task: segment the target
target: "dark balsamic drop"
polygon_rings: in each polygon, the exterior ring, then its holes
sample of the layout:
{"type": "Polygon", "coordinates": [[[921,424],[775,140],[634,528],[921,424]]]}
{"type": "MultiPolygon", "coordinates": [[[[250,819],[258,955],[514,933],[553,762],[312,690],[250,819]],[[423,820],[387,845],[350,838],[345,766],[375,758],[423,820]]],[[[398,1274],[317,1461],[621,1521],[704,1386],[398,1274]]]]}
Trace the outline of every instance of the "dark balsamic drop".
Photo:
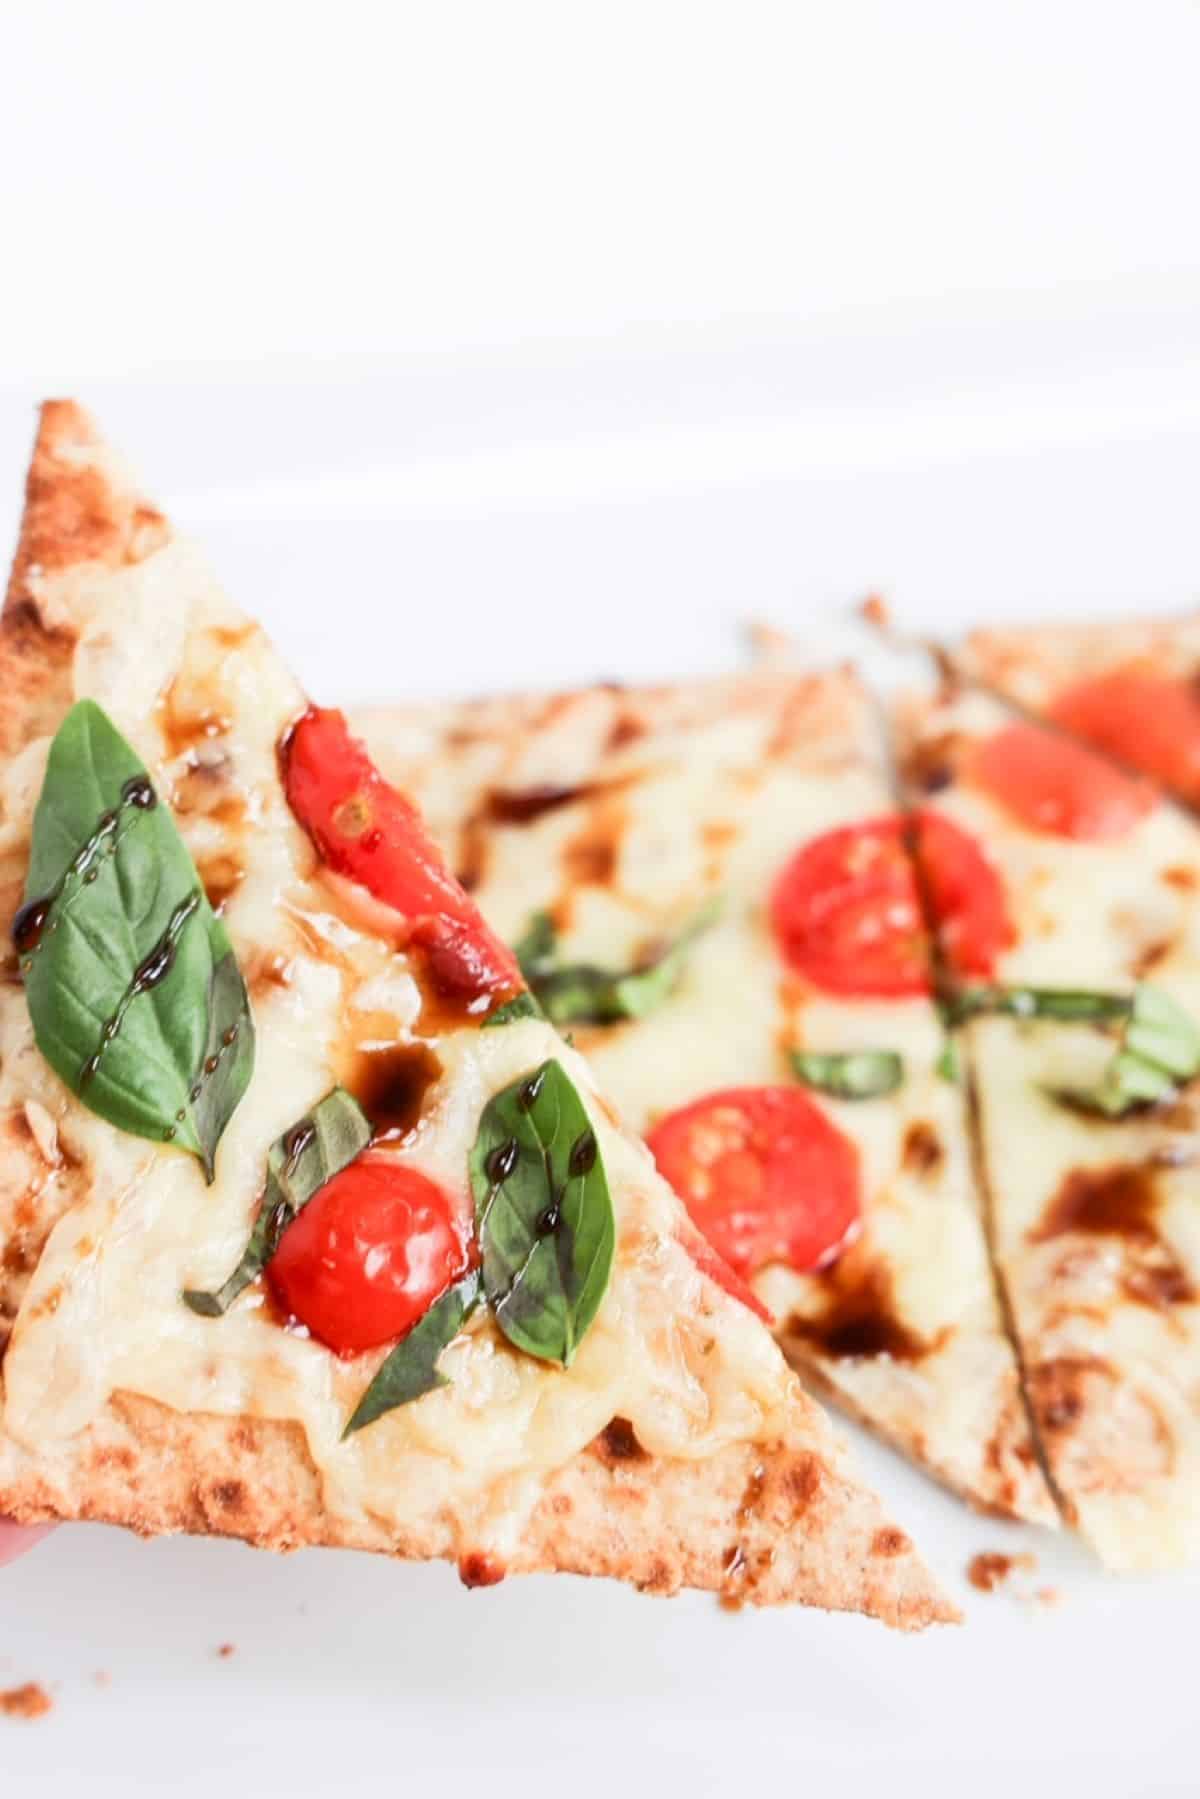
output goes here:
{"type": "Polygon", "coordinates": [[[486,1159],[485,1167],[489,1182],[498,1187],[511,1176],[519,1159],[519,1146],[514,1138],[494,1147],[486,1159]]]}
{"type": "Polygon", "coordinates": [[[301,1156],[314,1139],[316,1134],[316,1128],[311,1119],[305,1118],[285,1134],[282,1144],[285,1159],[284,1168],[284,1177],[290,1179],[295,1173],[301,1156]]]}
{"type": "Polygon", "coordinates": [[[597,1158],[598,1148],[594,1133],[589,1129],[582,1133],[575,1141],[571,1148],[568,1166],[568,1178],[583,1178],[593,1169],[597,1158]]]}
{"type": "Polygon", "coordinates": [[[170,972],[175,960],[175,942],[165,935],[148,953],[136,969],[131,990],[133,994],[141,994],[159,985],[170,972]]]}
{"type": "Polygon", "coordinates": [[[50,896],[34,898],[23,905],[17,912],[12,928],[12,940],[19,955],[28,954],[37,949],[53,903],[50,896]]]}
{"type": "Polygon", "coordinates": [[[380,1049],[360,1051],[353,1069],[344,1082],[358,1102],[371,1125],[373,1142],[398,1142],[409,1136],[419,1123],[427,1094],[442,1076],[442,1063],[425,1044],[399,1044],[380,1049]]]}
{"type": "Polygon", "coordinates": [[[536,1232],[540,1239],[555,1233],[561,1220],[561,1210],[558,1202],[554,1201],[542,1211],[536,1222],[536,1232]]]}
{"type": "Polygon", "coordinates": [[[536,1103],[541,1093],[544,1082],[544,1070],[540,1070],[521,1086],[518,1097],[518,1103],[523,1111],[530,1112],[536,1103]]]}
{"type": "Polygon", "coordinates": [[[121,795],[123,803],[144,810],[153,809],[157,804],[157,794],[148,776],[141,774],[132,777],[122,786],[121,795]]]}

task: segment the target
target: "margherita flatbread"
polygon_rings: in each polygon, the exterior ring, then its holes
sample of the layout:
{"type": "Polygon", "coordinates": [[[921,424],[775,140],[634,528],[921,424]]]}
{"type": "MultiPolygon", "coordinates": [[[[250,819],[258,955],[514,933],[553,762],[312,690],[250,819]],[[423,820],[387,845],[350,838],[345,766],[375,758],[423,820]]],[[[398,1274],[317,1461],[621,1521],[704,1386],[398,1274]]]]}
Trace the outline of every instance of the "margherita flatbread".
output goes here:
{"type": "Polygon", "coordinates": [[[992,872],[996,928],[990,955],[958,980],[980,1120],[996,1255],[1022,1354],[1033,1412],[1054,1480],[1079,1528],[1111,1568],[1130,1569],[1182,1564],[1200,1553],[1200,1032],[1200,829],[1151,785],[1061,733],[1030,722],[977,689],[907,706],[900,723],[901,758],[915,805],[974,841],[992,872]]]}
{"type": "MultiPolygon", "coordinates": [[[[541,1002],[583,1050],[628,1123],[643,1133],[698,1224],[773,1315],[787,1352],[820,1389],[981,1507],[1049,1523],[1057,1517],[1032,1453],[1014,1357],[1001,1324],[973,1185],[962,1091],[938,1071],[945,1044],[931,996],[921,906],[869,703],[853,675],[843,672],[810,678],[776,673],[640,693],[610,689],[367,715],[359,721],[386,772],[418,796],[432,828],[494,928],[521,953],[541,1002]]],[[[974,873],[949,830],[942,841],[946,901],[965,916],[974,873]]]]}
{"type": "Polygon", "coordinates": [[[0,1510],[18,1518],[101,1518],[138,1529],[225,1533],[277,1548],[318,1541],[456,1561],[468,1583],[540,1568],[611,1574],[661,1592],[689,1585],[867,1611],[908,1628],[951,1615],[909,1545],[851,1473],[822,1413],[799,1389],[767,1331],[735,1296],[638,1140],[622,1131],[582,1061],[535,1012],[515,963],[439,860],[412,805],[382,782],[338,715],[314,711],[256,626],[222,597],[203,562],[136,490],[76,406],[63,402],[44,409],[16,565],[0,630],[0,876],[14,940],[0,997],[0,1316],[3,1326],[0,1510]]]}

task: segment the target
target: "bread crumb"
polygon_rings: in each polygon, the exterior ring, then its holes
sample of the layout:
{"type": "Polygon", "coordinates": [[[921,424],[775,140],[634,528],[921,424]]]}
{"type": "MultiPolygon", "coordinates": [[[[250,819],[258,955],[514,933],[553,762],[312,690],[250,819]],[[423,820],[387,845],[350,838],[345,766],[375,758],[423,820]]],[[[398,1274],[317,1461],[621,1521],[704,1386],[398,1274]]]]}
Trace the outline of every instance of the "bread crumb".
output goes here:
{"type": "Polygon", "coordinates": [[[750,647],[755,658],[767,663],[785,663],[795,657],[797,648],[795,637],[768,621],[757,619],[750,619],[745,628],[750,647]]]}
{"type": "Polygon", "coordinates": [[[984,1592],[994,1592],[1016,1571],[1031,1572],[1036,1568],[1036,1558],[1029,1553],[1011,1555],[999,1552],[980,1552],[971,1559],[966,1570],[969,1583],[978,1590],[984,1592]]]}
{"type": "Polygon", "coordinates": [[[93,1673],[92,1678],[93,1684],[99,1688],[107,1688],[111,1683],[111,1674],[104,1670],[98,1670],[93,1673]]]}
{"type": "Polygon", "coordinates": [[[1034,1594],[1034,1598],[1038,1604],[1047,1607],[1056,1607],[1062,1604],[1064,1596],[1061,1590],[1047,1585],[1036,1590],[1034,1594]]]}
{"type": "Polygon", "coordinates": [[[29,1682],[19,1686],[0,1692],[0,1715],[29,1720],[36,1719],[51,1711],[52,1701],[43,1687],[38,1682],[29,1682]]]}
{"type": "Polygon", "coordinates": [[[235,1654],[235,1645],[230,1642],[226,1642],[219,1645],[215,1653],[219,1659],[229,1659],[235,1654]]]}
{"type": "Polygon", "coordinates": [[[871,592],[863,599],[858,608],[859,616],[867,623],[883,633],[890,632],[892,625],[892,618],[890,610],[884,598],[876,592],[871,592]]]}

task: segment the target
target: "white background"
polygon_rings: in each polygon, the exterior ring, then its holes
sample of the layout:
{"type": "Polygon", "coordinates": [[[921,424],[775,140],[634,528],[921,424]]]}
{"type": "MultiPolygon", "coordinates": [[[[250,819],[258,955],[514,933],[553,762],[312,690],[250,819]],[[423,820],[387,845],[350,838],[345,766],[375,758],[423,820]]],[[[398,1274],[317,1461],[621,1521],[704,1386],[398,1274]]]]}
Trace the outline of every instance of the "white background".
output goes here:
{"type": "MultiPolygon", "coordinates": [[[[726,667],[747,617],[772,617],[820,650],[847,641],[846,604],[880,586],[913,622],[1181,606],[1196,598],[1200,451],[1199,7],[1189,0],[685,5],[88,4],[0,5],[0,517],[13,523],[36,397],[73,391],[91,404],[326,700],[726,667]]],[[[795,1786],[930,1794],[1048,1792],[1061,1780],[1113,1795],[1195,1791],[1194,1580],[1108,1583],[1077,1552],[1036,1542],[1038,1584],[1066,1594],[1059,1609],[964,1588],[966,1557],[1018,1535],[970,1517],[881,1450],[864,1450],[870,1471],[954,1592],[969,1600],[969,1625],[912,1643],[858,1620],[722,1614],[706,1599],[663,1604],[563,1580],[463,1594],[449,1572],[313,1552],[281,1563],[226,1544],[138,1543],[110,1531],[74,1529],[0,1577],[0,1683],[40,1677],[58,1701],[44,1722],[0,1725],[0,1785],[5,1793],[449,1791],[598,1793],[795,1786]]]]}

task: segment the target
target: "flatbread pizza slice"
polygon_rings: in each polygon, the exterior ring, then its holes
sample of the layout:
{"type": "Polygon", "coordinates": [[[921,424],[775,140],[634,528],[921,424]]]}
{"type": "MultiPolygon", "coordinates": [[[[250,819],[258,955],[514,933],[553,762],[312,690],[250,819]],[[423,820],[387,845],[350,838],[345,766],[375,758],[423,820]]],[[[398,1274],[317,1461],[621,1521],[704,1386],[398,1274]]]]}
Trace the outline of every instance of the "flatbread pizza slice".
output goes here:
{"type": "Polygon", "coordinates": [[[1149,776],[1192,808],[1200,807],[1200,614],[1090,624],[975,631],[951,656],[953,666],[1031,713],[1043,717],[1149,776]]]}
{"type": "Polygon", "coordinates": [[[1034,1458],[1013,1355],[999,1316],[970,1165],[963,1092],[938,1071],[946,1045],[931,995],[919,903],[871,707],[854,675],[842,671],[813,677],[777,672],[641,692],[609,689],[366,714],[358,721],[384,769],[419,798],[433,830],[494,928],[515,946],[545,1010],[576,1039],[627,1122],[642,1133],[701,1227],[774,1318],[781,1343],[811,1384],[982,1508],[1052,1524],[1057,1516],[1034,1458]]]}
{"type": "Polygon", "coordinates": [[[988,878],[952,920],[945,944],[959,971],[956,1010],[963,1020],[977,1101],[996,1260],[1019,1342],[1032,1411],[1051,1474],[1071,1517],[1108,1566],[1120,1570],[1182,1565],[1200,1557],[1200,1032],[1200,828],[1149,783],[1059,732],[1030,721],[976,688],[904,704],[898,726],[900,759],[916,811],[918,844],[928,844],[929,821],[972,842],[988,878]]]}
{"type": "Polygon", "coordinates": [[[906,1539],[852,1472],[823,1414],[803,1393],[765,1330],[601,1093],[585,1063],[538,1014],[515,962],[439,859],[412,804],[382,781],[338,714],[313,709],[258,627],[221,595],[201,558],[144,499],[78,408],[63,402],[44,408],[1,638],[0,878],[13,937],[0,995],[0,1312],[3,1328],[0,1513],[232,1535],[275,1549],[318,1542],[455,1561],[469,1585],[535,1569],[609,1574],[662,1593],[690,1584],[758,1602],[796,1601],[869,1612],[906,1628],[953,1616],[906,1539]]]}

